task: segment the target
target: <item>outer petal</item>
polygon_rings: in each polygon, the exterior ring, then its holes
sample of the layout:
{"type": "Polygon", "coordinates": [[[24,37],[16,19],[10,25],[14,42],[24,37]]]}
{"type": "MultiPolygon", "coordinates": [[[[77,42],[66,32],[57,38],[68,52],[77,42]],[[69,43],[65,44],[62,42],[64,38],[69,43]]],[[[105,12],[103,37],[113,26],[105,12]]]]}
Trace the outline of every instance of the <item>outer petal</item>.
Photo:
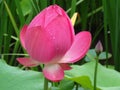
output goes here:
{"type": "Polygon", "coordinates": [[[21,64],[27,67],[33,67],[39,65],[40,63],[30,58],[17,58],[17,61],[21,64]]]}
{"type": "Polygon", "coordinates": [[[42,63],[49,63],[52,59],[53,58],[55,53],[54,52],[54,48],[53,44],[50,39],[49,34],[46,34],[48,33],[39,26],[38,27],[34,27],[27,30],[26,34],[26,38],[25,43],[26,49],[30,56],[37,61],[41,62],[42,63]]]}
{"type": "Polygon", "coordinates": [[[43,73],[46,78],[52,81],[56,81],[54,82],[62,80],[64,77],[64,71],[59,64],[51,64],[49,65],[45,65],[45,68],[43,69],[43,73]]]}
{"type": "Polygon", "coordinates": [[[75,40],[72,45],[71,47],[62,59],[63,60],[58,61],[61,63],[73,63],[83,58],[87,52],[90,46],[91,42],[91,34],[89,32],[85,31],[78,33],[75,38],[75,40]]]}
{"type": "Polygon", "coordinates": [[[53,41],[56,53],[57,56],[63,56],[70,47],[72,45],[74,37],[73,38],[73,33],[70,31],[72,31],[70,25],[70,24],[67,19],[67,18],[64,17],[60,15],[56,17],[45,29],[48,33],[49,31],[49,33],[51,37],[52,42],[53,41]]]}
{"type": "Polygon", "coordinates": [[[20,33],[20,40],[23,47],[25,48],[25,39],[26,31],[28,26],[26,25],[24,25],[20,33]]]}

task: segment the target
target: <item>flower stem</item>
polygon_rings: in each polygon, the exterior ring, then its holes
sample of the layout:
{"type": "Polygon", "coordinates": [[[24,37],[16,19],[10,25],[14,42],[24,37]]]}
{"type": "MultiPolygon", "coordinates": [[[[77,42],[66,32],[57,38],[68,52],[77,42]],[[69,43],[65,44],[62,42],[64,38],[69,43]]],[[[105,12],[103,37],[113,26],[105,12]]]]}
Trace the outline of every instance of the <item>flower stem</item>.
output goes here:
{"type": "Polygon", "coordinates": [[[76,90],[78,90],[78,84],[76,82],[76,90]]]}
{"type": "Polygon", "coordinates": [[[97,90],[97,85],[96,87],[97,81],[97,75],[98,63],[99,59],[97,55],[96,60],[95,68],[94,75],[94,90],[97,90]]]}
{"type": "Polygon", "coordinates": [[[45,77],[44,80],[44,90],[48,90],[48,81],[45,77]]]}

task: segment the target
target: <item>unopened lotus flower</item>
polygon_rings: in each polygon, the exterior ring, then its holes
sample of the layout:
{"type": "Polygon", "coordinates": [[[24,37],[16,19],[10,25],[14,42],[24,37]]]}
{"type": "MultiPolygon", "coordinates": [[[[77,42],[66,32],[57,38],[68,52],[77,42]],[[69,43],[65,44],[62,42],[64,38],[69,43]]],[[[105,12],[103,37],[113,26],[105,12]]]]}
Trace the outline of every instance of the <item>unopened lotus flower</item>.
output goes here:
{"type": "Polygon", "coordinates": [[[69,63],[73,63],[78,61],[85,56],[90,46],[91,42],[91,35],[89,32],[85,31],[83,31],[75,35],[73,27],[69,18],[66,13],[62,8],[57,5],[52,5],[46,8],[37,15],[31,22],[28,26],[26,25],[23,27],[20,33],[20,38],[22,45],[26,50],[28,53],[30,57],[21,58],[17,58],[17,59],[19,62],[21,64],[27,67],[32,67],[36,66],[40,64],[44,64],[44,66],[43,73],[46,78],[52,81],[58,81],[63,79],[64,75],[64,70],[69,70],[70,68],[69,63]]]}
{"type": "Polygon", "coordinates": [[[103,47],[101,41],[98,41],[98,42],[95,47],[95,50],[97,54],[99,54],[103,51],[103,47]]]}

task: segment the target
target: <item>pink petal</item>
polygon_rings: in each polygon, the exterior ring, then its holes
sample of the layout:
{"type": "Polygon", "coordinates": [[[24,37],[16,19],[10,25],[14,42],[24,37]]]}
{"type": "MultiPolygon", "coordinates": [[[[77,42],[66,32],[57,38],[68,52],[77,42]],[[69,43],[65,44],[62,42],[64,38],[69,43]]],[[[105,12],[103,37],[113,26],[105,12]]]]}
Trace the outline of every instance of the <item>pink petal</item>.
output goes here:
{"type": "Polygon", "coordinates": [[[26,31],[28,26],[26,25],[24,25],[20,33],[20,40],[23,47],[25,48],[25,37],[26,31]]]}
{"type": "Polygon", "coordinates": [[[43,73],[46,78],[50,80],[55,82],[58,81],[62,80],[64,77],[64,71],[59,64],[48,64],[50,65],[45,65],[44,70],[43,68],[43,73]]]}
{"type": "Polygon", "coordinates": [[[34,27],[27,30],[26,34],[26,38],[25,43],[26,49],[29,55],[34,59],[39,62],[44,63],[49,63],[52,59],[54,56],[54,46],[51,40],[50,39],[49,35],[44,29],[39,26],[35,27],[34,27]]]}
{"type": "Polygon", "coordinates": [[[75,38],[75,40],[72,45],[71,47],[62,59],[63,60],[58,61],[61,63],[73,63],[78,61],[83,58],[86,54],[90,47],[91,41],[91,34],[90,33],[86,31],[81,31],[83,32],[78,33],[75,38]]]}
{"type": "Polygon", "coordinates": [[[40,63],[30,58],[17,58],[17,61],[21,64],[27,67],[33,67],[39,65],[40,63]]]}
{"type": "Polygon", "coordinates": [[[73,33],[70,31],[72,31],[70,22],[67,20],[68,19],[64,17],[59,15],[60,16],[58,16],[47,26],[45,30],[48,32],[49,32],[50,36],[51,36],[51,40],[53,41],[55,49],[56,52],[55,52],[57,56],[63,56],[70,47],[72,45],[74,37],[73,33]]]}
{"type": "Polygon", "coordinates": [[[70,70],[71,68],[68,64],[64,63],[61,63],[60,65],[63,69],[64,70],[70,70]]]}

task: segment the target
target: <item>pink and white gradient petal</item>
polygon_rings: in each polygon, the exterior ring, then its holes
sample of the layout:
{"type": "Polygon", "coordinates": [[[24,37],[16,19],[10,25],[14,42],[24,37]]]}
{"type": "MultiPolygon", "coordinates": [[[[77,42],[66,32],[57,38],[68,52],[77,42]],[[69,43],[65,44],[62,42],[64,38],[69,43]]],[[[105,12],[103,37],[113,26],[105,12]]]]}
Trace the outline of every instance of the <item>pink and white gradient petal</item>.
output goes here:
{"type": "Polygon", "coordinates": [[[58,64],[48,64],[47,66],[46,64],[43,70],[43,73],[46,78],[52,81],[57,82],[63,79],[64,77],[64,71],[60,65],[58,64]]]}
{"type": "Polygon", "coordinates": [[[73,63],[78,61],[84,57],[89,49],[91,42],[91,34],[90,33],[86,31],[83,31],[79,33],[75,36],[75,41],[73,43],[71,47],[65,55],[59,62],[62,63],[73,63]]]}
{"type": "Polygon", "coordinates": [[[26,58],[28,57],[24,58],[17,58],[17,60],[18,62],[26,67],[34,67],[39,65],[40,63],[36,61],[31,58],[26,58]]]}

